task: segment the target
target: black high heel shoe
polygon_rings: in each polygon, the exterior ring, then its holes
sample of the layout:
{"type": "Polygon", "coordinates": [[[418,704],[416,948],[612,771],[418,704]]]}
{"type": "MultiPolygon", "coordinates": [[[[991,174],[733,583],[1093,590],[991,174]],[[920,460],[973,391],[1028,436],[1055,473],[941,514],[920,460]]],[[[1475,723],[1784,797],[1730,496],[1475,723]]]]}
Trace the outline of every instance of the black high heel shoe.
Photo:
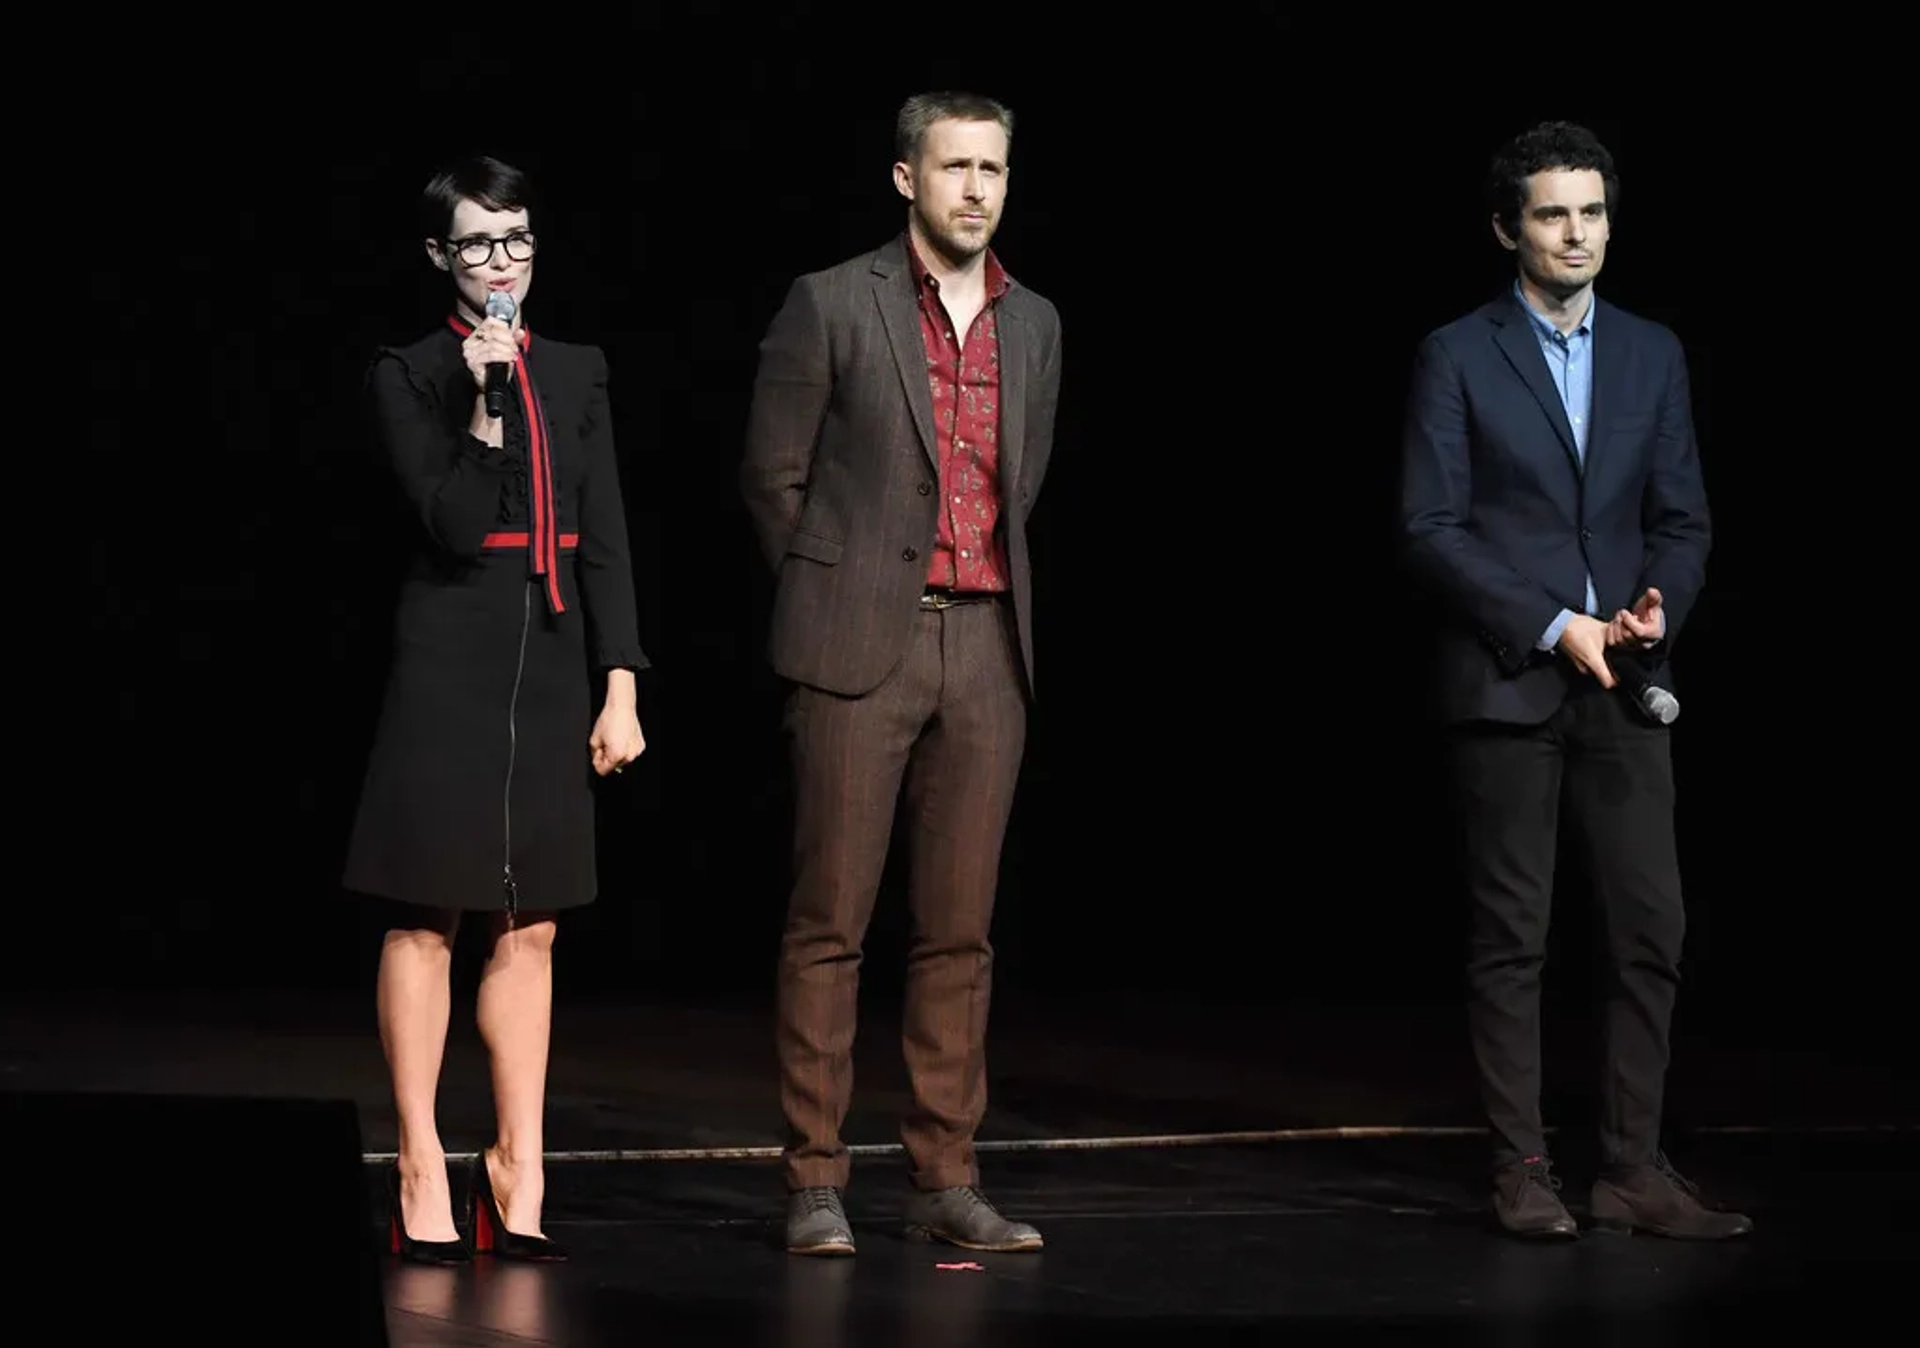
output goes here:
{"type": "Polygon", "coordinates": [[[515,1233],[507,1228],[493,1192],[484,1148],[474,1157],[469,1187],[472,1210],[471,1221],[475,1253],[491,1253],[501,1258],[542,1262],[559,1262],[569,1258],[566,1249],[552,1238],[515,1233]]]}
{"type": "Polygon", "coordinates": [[[471,1253],[465,1241],[458,1238],[452,1241],[422,1241],[411,1238],[405,1230],[401,1207],[399,1170],[397,1161],[388,1169],[388,1184],[390,1203],[390,1252],[407,1262],[430,1265],[456,1265],[470,1262],[471,1253]]]}

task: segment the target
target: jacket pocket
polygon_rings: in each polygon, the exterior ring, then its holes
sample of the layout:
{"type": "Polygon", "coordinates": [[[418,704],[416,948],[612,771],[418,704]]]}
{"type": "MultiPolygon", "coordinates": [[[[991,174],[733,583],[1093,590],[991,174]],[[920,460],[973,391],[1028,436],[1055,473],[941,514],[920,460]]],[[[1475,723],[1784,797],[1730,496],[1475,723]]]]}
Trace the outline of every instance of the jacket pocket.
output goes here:
{"type": "Polygon", "coordinates": [[[795,529],[790,536],[786,551],[788,555],[802,557],[827,565],[837,564],[843,553],[843,542],[801,529],[795,529]]]}

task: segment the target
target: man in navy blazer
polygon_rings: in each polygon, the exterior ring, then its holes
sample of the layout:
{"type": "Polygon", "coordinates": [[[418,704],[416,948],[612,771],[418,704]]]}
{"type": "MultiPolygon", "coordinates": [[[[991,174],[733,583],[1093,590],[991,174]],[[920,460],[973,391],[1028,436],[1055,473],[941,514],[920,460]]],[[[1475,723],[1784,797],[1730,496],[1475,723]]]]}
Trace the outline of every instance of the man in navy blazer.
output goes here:
{"type": "Polygon", "coordinates": [[[1631,659],[1670,689],[1666,661],[1702,588],[1710,543],[1709,510],[1693,432],[1685,354],[1673,332],[1595,297],[1620,190],[1611,155],[1587,129],[1552,122],[1520,134],[1494,157],[1489,183],[1495,237],[1517,259],[1517,280],[1505,294],[1425,337],[1417,352],[1403,442],[1402,519],[1411,565],[1445,615],[1437,658],[1438,694],[1472,907],[1469,965],[1471,1039],[1494,1145],[1493,1210],[1504,1229],[1526,1237],[1569,1238],[1579,1234],[1551,1172],[1541,1119],[1539,993],[1562,816],[1581,837],[1610,954],[1598,1174],[1590,1198],[1597,1227],[1719,1239],[1751,1230],[1747,1217],[1706,1208],[1666,1159],[1660,1144],[1663,1092],[1685,919],[1675,843],[1669,731],[1616,675],[1631,659]]]}

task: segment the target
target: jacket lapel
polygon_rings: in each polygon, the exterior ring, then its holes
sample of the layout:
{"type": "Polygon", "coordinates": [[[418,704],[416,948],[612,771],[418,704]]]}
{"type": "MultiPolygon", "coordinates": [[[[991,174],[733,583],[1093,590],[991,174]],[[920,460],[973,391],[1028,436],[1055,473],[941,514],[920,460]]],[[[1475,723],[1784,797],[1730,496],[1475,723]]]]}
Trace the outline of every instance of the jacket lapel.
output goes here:
{"type": "Polygon", "coordinates": [[[1582,471],[1573,433],[1538,340],[1525,315],[1510,303],[1497,333],[1496,343],[1525,384],[1549,421],[1577,475],[1582,471]]]}
{"type": "Polygon", "coordinates": [[[934,419],[926,353],[912,292],[911,273],[896,243],[876,257],[874,293],[916,429],[929,462],[938,468],[933,427],[934,419]]]}

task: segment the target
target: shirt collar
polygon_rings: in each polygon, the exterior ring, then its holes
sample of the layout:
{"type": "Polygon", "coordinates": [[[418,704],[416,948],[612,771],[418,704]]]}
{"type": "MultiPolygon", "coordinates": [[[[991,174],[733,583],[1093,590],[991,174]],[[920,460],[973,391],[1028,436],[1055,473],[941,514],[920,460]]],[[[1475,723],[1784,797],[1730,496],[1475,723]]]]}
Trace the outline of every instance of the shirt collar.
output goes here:
{"type": "MultiPolygon", "coordinates": [[[[989,303],[1001,298],[1012,286],[1012,279],[1002,266],[994,252],[989,247],[984,262],[986,297],[989,303]]],[[[909,232],[903,238],[917,288],[930,289],[937,293],[939,285],[922,260],[909,232]]]]}
{"type": "MultiPolygon", "coordinates": [[[[1517,279],[1513,287],[1513,296],[1539,335],[1550,339],[1562,336],[1559,330],[1550,320],[1531,305],[1517,279]]],[[[1574,336],[1590,337],[1598,304],[1597,295],[1590,291],[1588,307],[1580,322],[1571,334],[1565,334],[1569,339],[1574,336]]]]}

